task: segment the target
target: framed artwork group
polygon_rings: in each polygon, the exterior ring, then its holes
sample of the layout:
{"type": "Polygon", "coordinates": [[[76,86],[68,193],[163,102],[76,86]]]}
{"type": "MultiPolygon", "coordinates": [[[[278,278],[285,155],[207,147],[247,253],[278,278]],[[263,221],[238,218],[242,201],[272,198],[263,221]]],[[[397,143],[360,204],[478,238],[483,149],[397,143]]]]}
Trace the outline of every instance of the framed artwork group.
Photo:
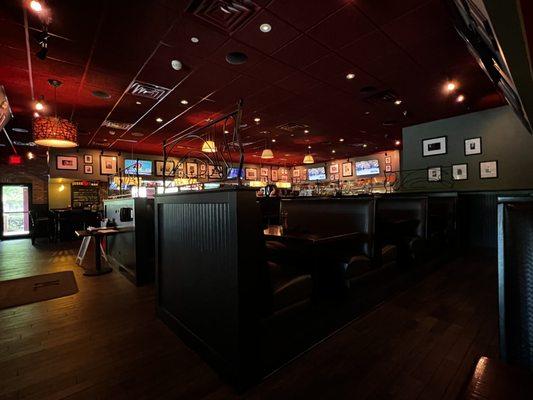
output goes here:
{"type": "MultiPolygon", "coordinates": [[[[447,154],[447,136],[441,136],[422,140],[422,156],[426,157],[447,154]]],[[[479,179],[491,179],[498,178],[498,160],[492,160],[490,161],[479,161],[479,179]]],[[[473,137],[464,139],[464,157],[482,154],[482,137],[473,137]]],[[[461,163],[451,165],[451,178],[455,181],[468,180],[468,163],[461,163]]],[[[442,167],[427,167],[428,182],[440,182],[442,179],[442,167]]]]}

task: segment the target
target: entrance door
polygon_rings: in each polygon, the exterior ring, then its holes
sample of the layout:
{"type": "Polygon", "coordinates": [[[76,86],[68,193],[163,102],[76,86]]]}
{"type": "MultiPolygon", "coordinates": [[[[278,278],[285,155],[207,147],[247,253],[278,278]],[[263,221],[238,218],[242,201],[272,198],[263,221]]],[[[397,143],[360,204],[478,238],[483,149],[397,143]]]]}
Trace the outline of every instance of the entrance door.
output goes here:
{"type": "Polygon", "coordinates": [[[31,189],[30,185],[3,184],[0,186],[1,198],[1,210],[2,216],[1,235],[2,239],[7,239],[13,237],[27,236],[30,232],[30,216],[29,216],[31,197],[31,189]]]}

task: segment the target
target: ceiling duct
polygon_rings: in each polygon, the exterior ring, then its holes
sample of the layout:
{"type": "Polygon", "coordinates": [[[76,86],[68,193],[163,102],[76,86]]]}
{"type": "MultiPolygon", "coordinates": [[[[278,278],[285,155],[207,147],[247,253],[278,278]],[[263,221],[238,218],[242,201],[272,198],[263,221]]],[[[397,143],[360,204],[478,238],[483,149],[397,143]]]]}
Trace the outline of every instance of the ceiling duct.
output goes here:
{"type": "Polygon", "coordinates": [[[309,126],[304,124],[294,123],[287,123],[277,127],[277,129],[278,129],[293,133],[294,132],[304,131],[305,129],[309,128],[309,126]]]}
{"type": "Polygon", "coordinates": [[[128,90],[128,93],[132,95],[137,96],[148,98],[155,100],[159,100],[163,98],[170,90],[170,89],[153,84],[143,82],[135,81],[128,90]]]}
{"type": "Polygon", "coordinates": [[[232,33],[249,21],[252,16],[254,16],[259,7],[253,1],[247,0],[192,0],[185,11],[200,19],[206,23],[226,33],[232,33]]]}

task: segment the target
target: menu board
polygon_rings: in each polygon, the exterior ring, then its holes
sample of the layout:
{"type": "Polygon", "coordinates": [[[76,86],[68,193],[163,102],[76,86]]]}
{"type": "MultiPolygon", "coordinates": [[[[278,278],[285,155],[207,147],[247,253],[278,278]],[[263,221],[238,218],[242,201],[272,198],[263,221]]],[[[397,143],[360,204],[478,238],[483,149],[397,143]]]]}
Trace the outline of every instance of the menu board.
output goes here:
{"type": "Polygon", "coordinates": [[[99,183],[92,181],[77,181],[72,182],[71,186],[72,208],[83,208],[99,204],[99,183]]]}

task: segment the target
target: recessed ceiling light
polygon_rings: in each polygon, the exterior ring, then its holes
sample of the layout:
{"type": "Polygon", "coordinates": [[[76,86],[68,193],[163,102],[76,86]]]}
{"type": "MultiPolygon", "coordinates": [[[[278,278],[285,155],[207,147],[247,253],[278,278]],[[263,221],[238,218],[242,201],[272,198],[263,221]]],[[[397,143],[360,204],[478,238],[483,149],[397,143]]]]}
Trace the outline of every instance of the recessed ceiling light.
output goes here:
{"type": "Polygon", "coordinates": [[[37,101],[35,104],[35,109],[38,111],[40,111],[44,109],[44,106],[42,102],[41,101],[37,101]]]}
{"type": "Polygon", "coordinates": [[[27,158],[30,160],[35,158],[34,154],[32,152],[28,152],[27,154],[27,158]]]}
{"type": "Polygon", "coordinates": [[[156,117],[156,122],[160,123],[163,122],[163,119],[159,117],[157,119],[156,117]]]}
{"type": "Polygon", "coordinates": [[[175,60],[175,59],[171,61],[171,67],[175,70],[181,70],[182,68],[182,64],[179,60],[175,60]]]}
{"type": "Polygon", "coordinates": [[[96,91],[92,91],[93,96],[98,98],[105,99],[110,99],[111,97],[112,96],[108,93],[104,91],[100,90],[94,90],[96,91]]]}
{"type": "Polygon", "coordinates": [[[224,133],[227,134],[230,132],[228,130],[224,130],[224,133]]]}
{"type": "Polygon", "coordinates": [[[191,37],[190,39],[192,43],[199,43],[199,38],[195,37],[191,37]]]}
{"type": "Polygon", "coordinates": [[[371,112],[369,111],[365,111],[364,114],[365,115],[367,116],[371,114],[371,112]]]}
{"type": "Polygon", "coordinates": [[[138,105],[139,105],[143,104],[139,101],[134,102],[138,105]]]}
{"type": "Polygon", "coordinates": [[[363,143],[363,148],[366,148],[367,146],[366,142],[364,145],[363,143]]]}
{"type": "Polygon", "coordinates": [[[113,136],[117,133],[115,131],[111,130],[110,129],[109,133],[112,137],[113,136]]]}
{"type": "Polygon", "coordinates": [[[33,115],[34,118],[38,118],[40,116],[38,112],[34,112],[33,115]]]}
{"type": "Polygon", "coordinates": [[[349,73],[346,75],[346,79],[351,80],[355,78],[355,74],[353,73],[349,73]]]}
{"type": "Polygon", "coordinates": [[[396,140],[395,143],[396,146],[399,146],[401,144],[400,140],[396,140]]]}
{"type": "Polygon", "coordinates": [[[264,23],[260,25],[260,31],[264,33],[266,33],[270,32],[272,28],[270,24],[266,23],[264,23]]]}
{"type": "Polygon", "coordinates": [[[272,142],[275,143],[276,141],[276,139],[272,139],[272,142]]]}
{"type": "Polygon", "coordinates": [[[333,149],[331,152],[331,153],[335,154],[336,152],[337,151],[333,149]]]}
{"type": "Polygon", "coordinates": [[[11,129],[13,132],[24,133],[28,133],[29,131],[27,129],[23,128],[13,128],[11,129]]]}
{"type": "Polygon", "coordinates": [[[453,92],[457,88],[457,84],[455,82],[451,81],[448,81],[445,86],[445,90],[449,93],[453,92]]]}
{"type": "Polygon", "coordinates": [[[344,138],[340,138],[339,141],[340,142],[344,142],[344,138]]]}
{"type": "Polygon", "coordinates": [[[398,105],[402,104],[402,100],[398,99],[393,102],[395,103],[393,104],[398,105]]]}
{"type": "Polygon", "coordinates": [[[306,129],[305,131],[304,129],[304,133],[307,134],[310,132],[310,131],[306,129]]]}
{"type": "Polygon", "coordinates": [[[310,145],[308,145],[308,149],[311,149],[313,147],[310,145]]]}
{"type": "Polygon", "coordinates": [[[462,95],[457,96],[456,100],[458,103],[462,103],[465,99],[465,96],[461,94],[462,95]]]}
{"type": "Polygon", "coordinates": [[[262,120],[258,117],[256,117],[255,119],[254,117],[254,122],[258,123],[262,120]]]}
{"type": "Polygon", "coordinates": [[[30,7],[33,11],[40,12],[41,12],[43,8],[42,9],[42,5],[39,1],[33,0],[30,3],[30,7]]]}
{"type": "Polygon", "coordinates": [[[183,99],[179,102],[183,105],[187,105],[188,103],[189,102],[185,99],[183,99]]]}

